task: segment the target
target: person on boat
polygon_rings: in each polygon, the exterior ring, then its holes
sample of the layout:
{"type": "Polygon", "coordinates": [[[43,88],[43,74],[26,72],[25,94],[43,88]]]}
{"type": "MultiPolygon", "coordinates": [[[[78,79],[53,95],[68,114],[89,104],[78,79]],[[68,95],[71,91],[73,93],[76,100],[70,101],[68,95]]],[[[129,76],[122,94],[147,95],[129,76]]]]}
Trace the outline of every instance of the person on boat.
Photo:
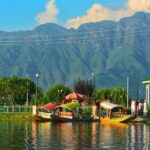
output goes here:
{"type": "Polygon", "coordinates": [[[148,110],[147,102],[148,101],[144,100],[143,107],[143,115],[146,116],[147,116],[148,110]]]}
{"type": "Polygon", "coordinates": [[[143,103],[139,102],[138,107],[138,115],[141,116],[142,114],[142,104],[143,103]]]}
{"type": "Polygon", "coordinates": [[[60,107],[58,111],[58,116],[61,116],[62,108],[60,107]]]}
{"type": "Polygon", "coordinates": [[[131,101],[131,113],[132,115],[136,115],[136,100],[134,99],[132,100],[131,101]]]}
{"type": "Polygon", "coordinates": [[[119,110],[120,117],[124,117],[125,115],[125,113],[120,107],[119,110]]]}
{"type": "Polygon", "coordinates": [[[79,107],[78,111],[79,115],[82,115],[83,111],[82,107],[79,107]]]}
{"type": "Polygon", "coordinates": [[[139,116],[139,107],[138,109],[139,104],[136,100],[136,116],[139,116]]]}

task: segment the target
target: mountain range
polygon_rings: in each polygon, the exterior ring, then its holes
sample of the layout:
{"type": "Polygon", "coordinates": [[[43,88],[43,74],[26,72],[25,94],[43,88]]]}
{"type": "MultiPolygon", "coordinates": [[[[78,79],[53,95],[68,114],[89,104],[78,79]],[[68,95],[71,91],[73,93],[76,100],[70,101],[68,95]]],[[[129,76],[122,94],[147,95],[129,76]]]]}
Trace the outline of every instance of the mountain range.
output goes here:
{"type": "Polygon", "coordinates": [[[57,83],[62,83],[72,87],[75,80],[80,79],[95,79],[96,87],[113,87],[121,84],[126,90],[126,85],[127,77],[130,76],[130,92],[135,94],[136,98],[136,92],[144,87],[141,83],[142,78],[150,74],[150,13],[138,12],[130,17],[123,18],[117,22],[113,21],[104,21],[93,23],[82,24],[78,29],[67,29],[56,24],[50,23],[41,25],[30,31],[18,31],[12,32],[0,31],[0,76],[6,76],[17,75],[25,78],[27,74],[32,79],[36,81],[35,74],[39,73],[39,85],[46,89],[57,83]]]}

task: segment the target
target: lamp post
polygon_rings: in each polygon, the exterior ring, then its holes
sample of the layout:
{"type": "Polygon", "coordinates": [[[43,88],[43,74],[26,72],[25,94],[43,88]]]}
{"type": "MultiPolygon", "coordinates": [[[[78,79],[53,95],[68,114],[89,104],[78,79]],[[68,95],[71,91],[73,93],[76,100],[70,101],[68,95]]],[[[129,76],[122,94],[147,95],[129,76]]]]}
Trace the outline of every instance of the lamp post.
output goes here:
{"type": "Polygon", "coordinates": [[[92,73],[93,78],[94,82],[93,80],[94,84],[94,100],[96,103],[95,91],[95,73],[93,71],[92,73]]]}
{"type": "Polygon", "coordinates": [[[137,102],[139,102],[139,84],[140,76],[141,72],[139,72],[137,78],[137,102]]]}
{"type": "Polygon", "coordinates": [[[28,107],[28,100],[29,102],[28,97],[29,97],[28,94],[29,90],[28,89],[28,73],[27,76],[27,89],[26,93],[27,91],[26,96],[26,104],[28,107]]]}
{"type": "Polygon", "coordinates": [[[38,81],[39,75],[40,74],[36,73],[36,95],[35,102],[35,106],[37,103],[38,91],[38,81]]]}
{"type": "Polygon", "coordinates": [[[129,108],[129,75],[127,78],[127,108],[129,108]]]}

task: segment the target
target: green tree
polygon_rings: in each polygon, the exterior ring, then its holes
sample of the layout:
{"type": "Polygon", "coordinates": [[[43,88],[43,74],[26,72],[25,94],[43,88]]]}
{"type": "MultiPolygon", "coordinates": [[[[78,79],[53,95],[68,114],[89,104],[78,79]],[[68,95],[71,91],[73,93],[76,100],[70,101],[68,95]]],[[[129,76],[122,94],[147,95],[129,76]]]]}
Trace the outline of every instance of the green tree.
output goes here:
{"type": "Polygon", "coordinates": [[[64,85],[59,83],[59,84],[54,85],[53,87],[49,88],[46,94],[47,100],[47,102],[54,101],[58,102],[59,103],[64,99],[67,94],[71,93],[71,89],[70,91],[69,87],[65,86],[64,85]]]}
{"type": "Polygon", "coordinates": [[[127,93],[124,89],[123,87],[119,86],[117,87],[115,87],[112,91],[112,99],[115,103],[120,104],[126,106],[127,93]]]}
{"type": "Polygon", "coordinates": [[[98,89],[96,93],[97,99],[101,100],[105,100],[108,99],[117,104],[123,105],[126,106],[127,93],[123,87],[119,86],[118,86],[114,88],[109,89],[111,88],[102,88],[98,89]]]}
{"type": "Polygon", "coordinates": [[[25,78],[20,78],[16,76],[12,76],[14,77],[2,77],[0,80],[0,99],[2,100],[6,100],[7,102],[11,102],[11,104],[25,104],[27,97],[27,90],[28,88],[29,101],[31,101],[32,96],[35,92],[35,85],[33,81],[29,79],[25,78]]]}
{"type": "Polygon", "coordinates": [[[97,94],[97,99],[102,100],[110,99],[111,101],[111,96],[112,90],[108,88],[101,88],[98,90],[97,91],[96,96],[97,94]]]}

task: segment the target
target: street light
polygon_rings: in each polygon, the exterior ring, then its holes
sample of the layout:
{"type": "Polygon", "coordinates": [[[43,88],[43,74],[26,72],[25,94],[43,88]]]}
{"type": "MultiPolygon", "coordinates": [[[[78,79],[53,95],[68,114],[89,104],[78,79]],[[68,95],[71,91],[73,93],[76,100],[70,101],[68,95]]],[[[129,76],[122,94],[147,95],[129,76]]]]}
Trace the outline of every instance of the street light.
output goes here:
{"type": "Polygon", "coordinates": [[[38,92],[37,94],[38,90],[38,82],[39,74],[36,74],[36,94],[35,105],[37,104],[37,100],[38,94],[37,96],[38,92]]]}
{"type": "Polygon", "coordinates": [[[28,93],[28,73],[27,76],[27,89],[26,93],[27,91],[26,97],[27,95],[26,100],[26,104],[28,107],[28,96],[29,98],[28,93]]]}
{"type": "Polygon", "coordinates": [[[137,77],[137,102],[139,102],[139,84],[141,72],[139,70],[137,77]]]}
{"type": "Polygon", "coordinates": [[[94,82],[93,80],[94,84],[94,100],[96,103],[95,91],[95,73],[93,71],[92,73],[93,78],[94,82]]]}
{"type": "Polygon", "coordinates": [[[93,71],[92,74],[94,81],[94,89],[95,87],[95,73],[93,71]]]}
{"type": "Polygon", "coordinates": [[[129,108],[129,76],[127,76],[127,108],[129,108]]]}

